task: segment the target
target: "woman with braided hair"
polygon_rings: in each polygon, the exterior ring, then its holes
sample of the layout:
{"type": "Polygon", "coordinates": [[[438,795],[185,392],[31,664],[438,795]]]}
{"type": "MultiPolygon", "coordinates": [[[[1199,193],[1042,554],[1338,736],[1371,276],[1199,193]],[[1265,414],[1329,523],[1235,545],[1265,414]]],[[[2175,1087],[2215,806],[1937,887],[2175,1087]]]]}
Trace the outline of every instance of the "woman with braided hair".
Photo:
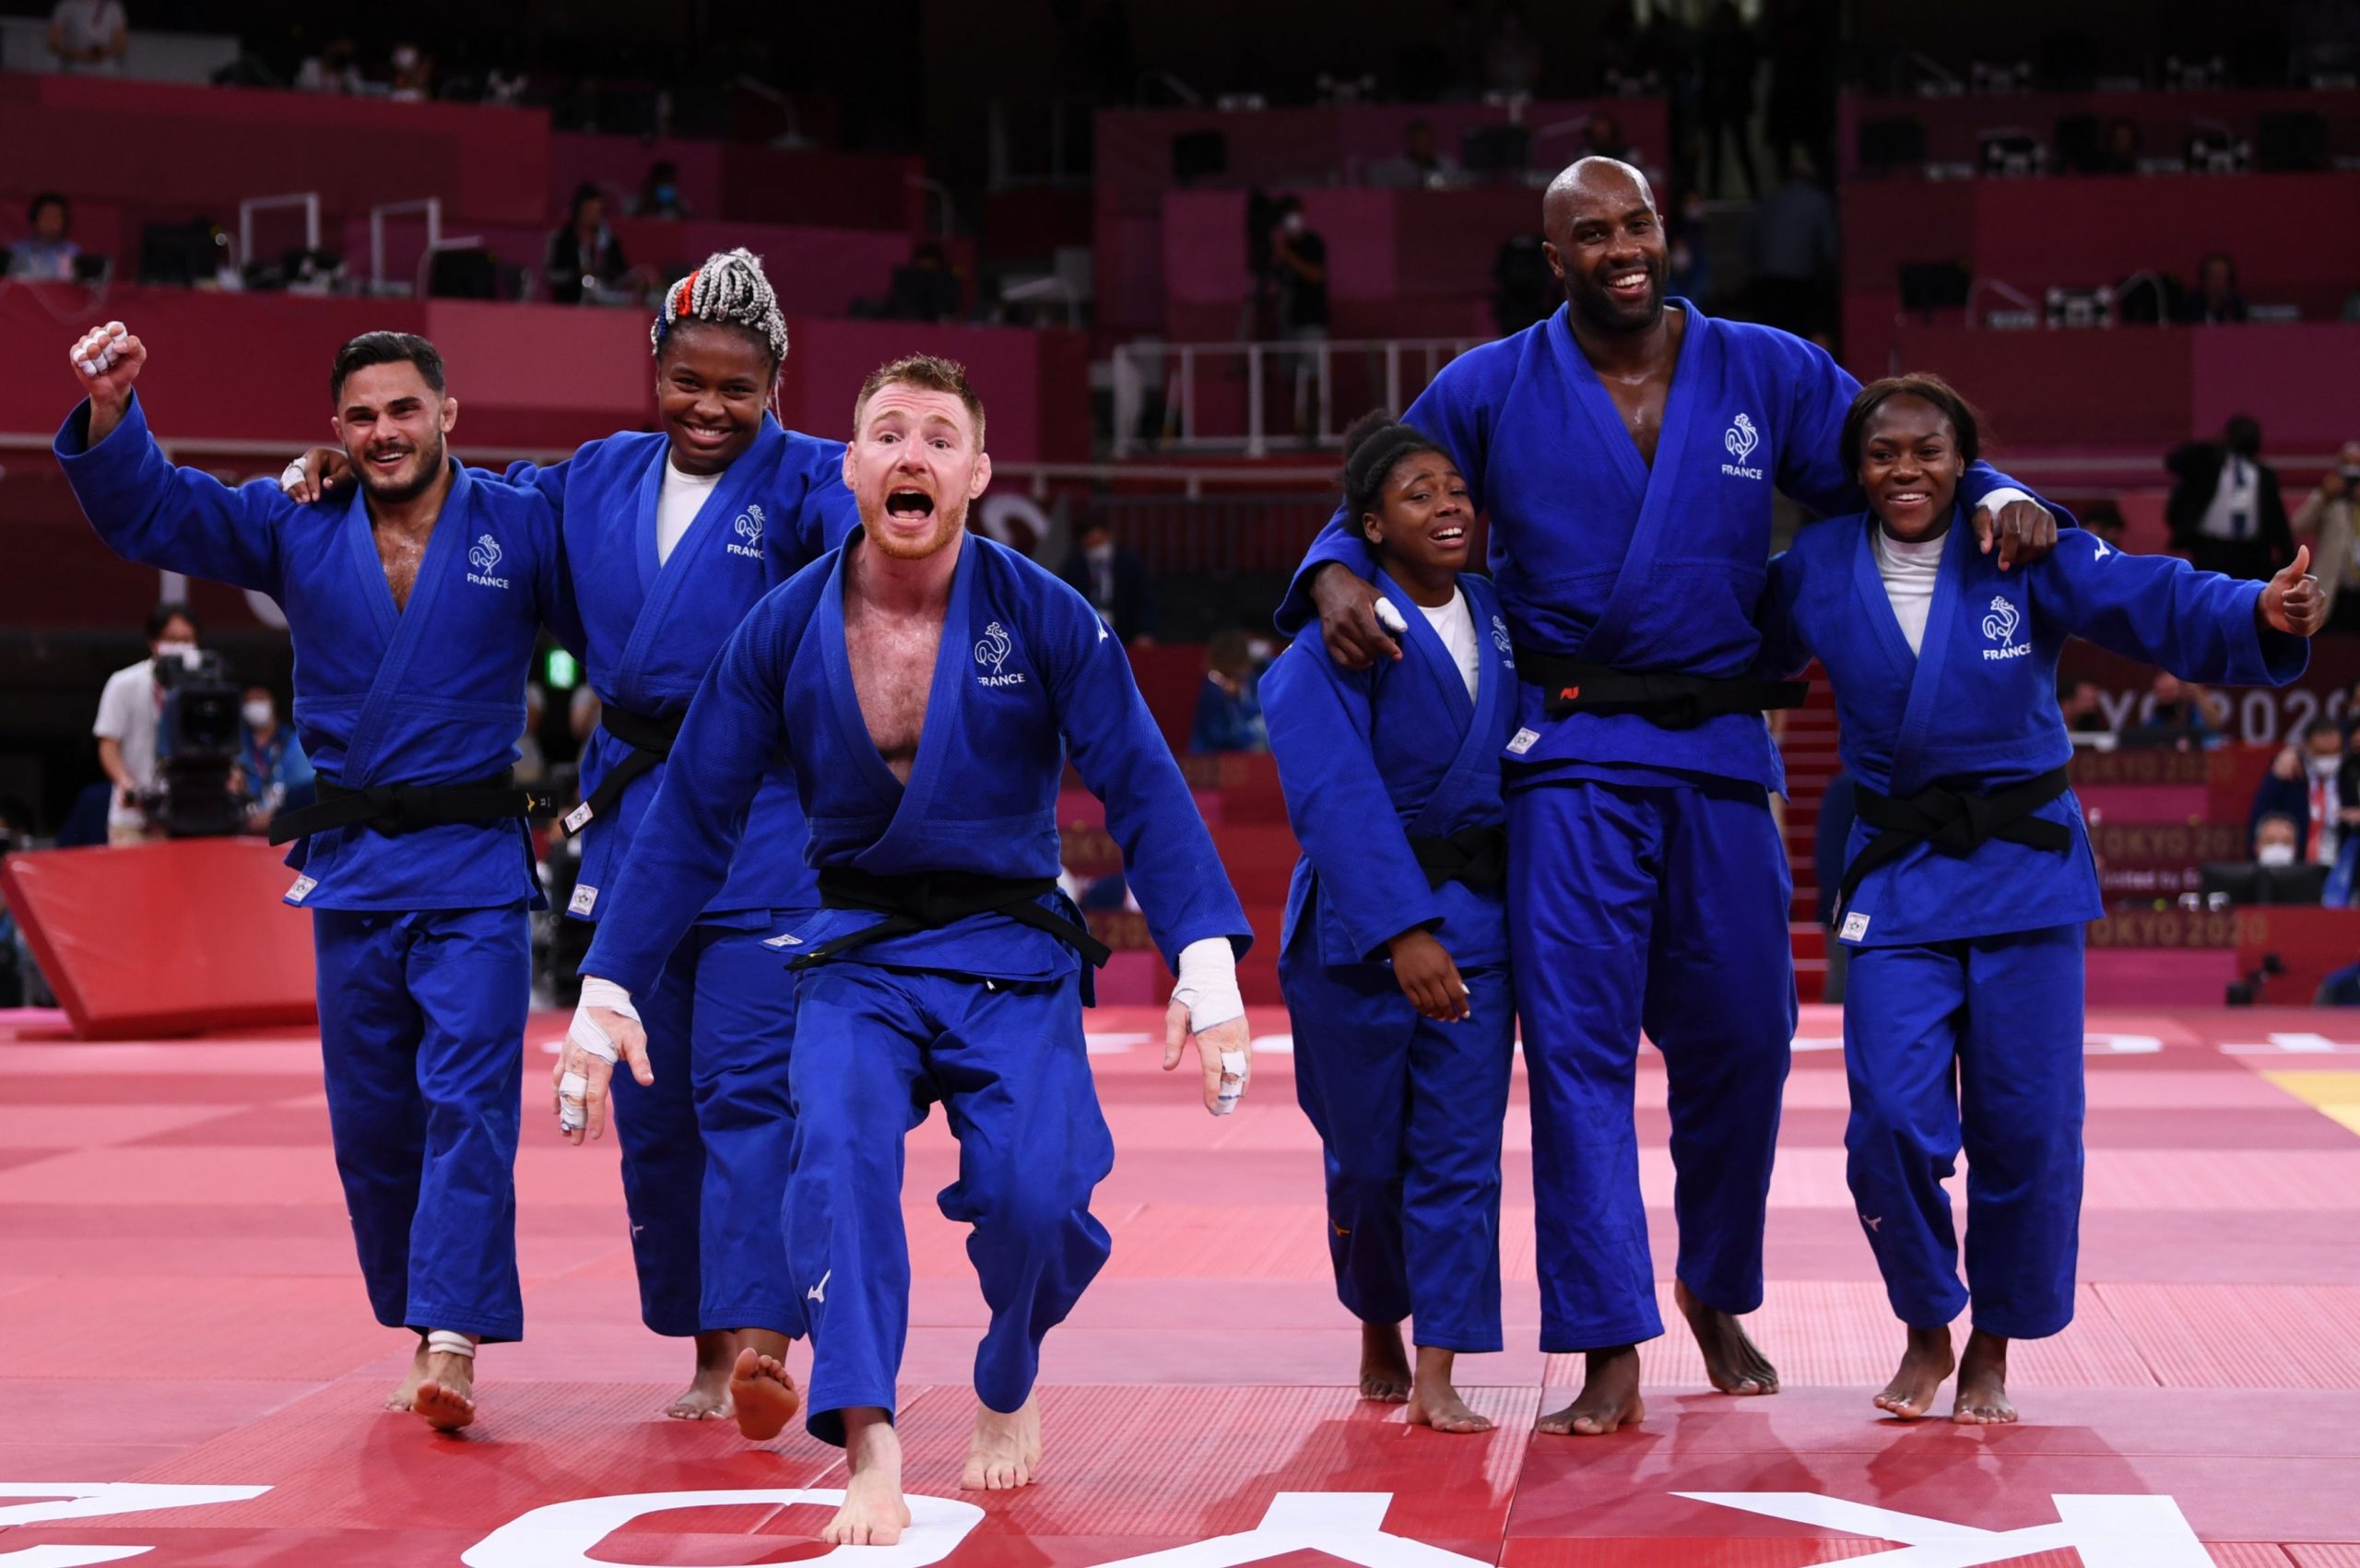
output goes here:
{"type": "MultiPolygon", "coordinates": [[[[506,481],[540,489],[561,512],[569,625],[551,629],[578,650],[603,712],[581,760],[584,804],[565,822],[582,843],[582,865],[568,914],[589,923],[666,772],[670,744],[708,667],[742,618],[765,593],[847,536],[858,515],[842,479],[843,444],[784,430],[769,411],[788,344],[785,324],[758,257],[742,249],[714,254],[667,292],[651,330],[660,433],[625,432],[590,442],[557,466],[513,465],[506,481]]],[[[615,1101],[643,1319],[658,1335],[696,1338],[696,1374],[667,1413],[686,1420],[736,1416],[749,1437],[768,1437],[785,1426],[799,1398],[781,1362],[803,1315],[785,1281],[780,1217],[793,1126],[785,1066],[793,1028],[793,982],[769,941],[817,897],[801,851],[807,832],[791,779],[783,771],[761,787],[726,884],[671,957],[659,987],[640,1000],[653,1055],[653,1082],[619,1075],[615,1101]]],[[[583,1122],[580,1079],[567,1073],[571,1049],[553,1073],[561,1131],[575,1143],[604,1129],[583,1122]]],[[[599,1055],[601,1043],[577,1012],[572,1044],[599,1055]]],[[[336,482],[333,465],[316,485],[289,486],[300,495],[336,482]]],[[[582,1002],[609,1006],[590,983],[582,1002]]]]}

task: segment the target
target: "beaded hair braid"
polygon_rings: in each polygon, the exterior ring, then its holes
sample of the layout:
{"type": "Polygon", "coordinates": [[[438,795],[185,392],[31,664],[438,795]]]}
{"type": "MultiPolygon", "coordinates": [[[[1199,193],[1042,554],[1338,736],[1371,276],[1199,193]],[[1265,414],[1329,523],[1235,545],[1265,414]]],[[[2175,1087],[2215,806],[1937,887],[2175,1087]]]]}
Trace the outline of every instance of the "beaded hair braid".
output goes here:
{"type": "Polygon", "coordinates": [[[756,255],[740,248],[714,254],[666,294],[661,311],[651,330],[651,345],[658,353],[672,326],[682,321],[697,321],[747,329],[764,341],[774,362],[784,361],[788,349],[787,329],[773,290],[756,255]]]}

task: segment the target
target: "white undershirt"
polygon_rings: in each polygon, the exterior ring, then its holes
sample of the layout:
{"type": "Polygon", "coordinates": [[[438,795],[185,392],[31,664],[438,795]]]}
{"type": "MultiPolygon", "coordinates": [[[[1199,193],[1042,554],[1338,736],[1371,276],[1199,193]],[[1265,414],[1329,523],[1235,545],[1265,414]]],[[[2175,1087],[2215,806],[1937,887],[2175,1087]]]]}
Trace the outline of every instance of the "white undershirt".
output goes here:
{"type": "Polygon", "coordinates": [[[2226,454],[2215,491],[2200,523],[2200,532],[2208,538],[2234,541],[2253,538],[2257,533],[2258,481],[2256,466],[2236,454],[2226,454]]]}
{"type": "Polygon", "coordinates": [[[1947,536],[1911,543],[1891,537],[1882,525],[1873,525],[1877,566],[1894,614],[1913,655],[1920,651],[1947,536]]]}
{"type": "Polygon", "coordinates": [[[1449,604],[1439,607],[1417,607],[1449,651],[1463,678],[1470,700],[1478,694],[1481,663],[1480,643],[1468,600],[1463,590],[1455,590],[1449,604]]]}
{"type": "Polygon", "coordinates": [[[704,503],[721,478],[723,474],[693,475],[680,471],[667,454],[659,493],[656,523],[659,566],[667,560],[699,514],[704,503]]]}

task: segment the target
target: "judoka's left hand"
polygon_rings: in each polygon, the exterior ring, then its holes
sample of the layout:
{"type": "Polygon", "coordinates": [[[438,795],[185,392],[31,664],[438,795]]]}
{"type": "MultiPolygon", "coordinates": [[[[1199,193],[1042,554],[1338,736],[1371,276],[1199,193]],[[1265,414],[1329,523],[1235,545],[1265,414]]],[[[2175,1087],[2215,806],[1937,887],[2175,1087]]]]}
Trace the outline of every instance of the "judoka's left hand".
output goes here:
{"type": "Polygon", "coordinates": [[[585,976],[582,996],[552,1074],[553,1105],[561,1136],[574,1145],[601,1137],[606,1126],[610,1081],[618,1060],[628,1063],[634,1078],[644,1088],[655,1081],[647,1053],[645,1032],[627,992],[610,982],[585,976]]]}
{"type": "Polygon", "coordinates": [[[1996,513],[1987,505],[1978,509],[1971,519],[1982,553],[1988,555],[1998,548],[2000,571],[2006,572],[2018,561],[2031,565],[2053,552],[2059,536],[2055,517],[2036,501],[2020,498],[2006,501],[1996,513]]]}
{"type": "Polygon", "coordinates": [[[1198,1031],[1190,1030],[1188,1006],[1175,996],[1167,1012],[1167,1041],[1163,1068],[1172,1072],[1182,1060],[1186,1043],[1195,1042],[1203,1068],[1204,1102],[1208,1112],[1219,1117],[1228,1115],[1242,1099],[1250,1079],[1251,1033],[1243,1016],[1198,1031]]]}

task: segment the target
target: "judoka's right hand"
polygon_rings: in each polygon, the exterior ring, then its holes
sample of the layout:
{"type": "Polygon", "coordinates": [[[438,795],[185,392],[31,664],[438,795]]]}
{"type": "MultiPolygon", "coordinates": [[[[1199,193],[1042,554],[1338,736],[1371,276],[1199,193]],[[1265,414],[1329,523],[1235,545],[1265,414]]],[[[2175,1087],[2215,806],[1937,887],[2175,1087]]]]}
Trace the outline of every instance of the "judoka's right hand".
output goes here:
{"type": "Polygon", "coordinates": [[[312,503],[349,482],[352,470],[348,455],[341,447],[313,446],[289,463],[280,477],[283,491],[301,503],[312,503]]]}
{"type": "Polygon", "coordinates": [[[1375,607],[1378,596],[1374,586],[1339,562],[1330,561],[1316,572],[1309,588],[1319,613],[1323,641],[1333,661],[1349,670],[1370,668],[1379,658],[1398,660],[1403,656],[1399,643],[1379,622],[1375,607]]]}
{"type": "Polygon", "coordinates": [[[609,983],[585,977],[584,999],[577,1008],[553,1074],[553,1104],[561,1135],[574,1145],[601,1137],[606,1124],[610,1081],[618,1059],[628,1063],[639,1084],[651,1087],[655,1080],[647,1052],[645,1032],[624,991],[609,983]],[[599,989],[620,1001],[620,1006],[600,1005],[599,989]]]}
{"type": "Polygon", "coordinates": [[[1404,932],[1387,941],[1398,985],[1422,1016],[1448,1024],[1470,1019],[1469,993],[1450,954],[1429,930],[1420,927],[1404,932]]]}
{"type": "Polygon", "coordinates": [[[2307,546],[2299,547],[2295,559],[2271,579],[2256,605],[2257,619],[2266,628],[2306,638],[2315,635],[2325,622],[2327,606],[2317,579],[2307,574],[2310,560],[2307,546]]]}
{"type": "Polygon", "coordinates": [[[83,335],[69,350],[69,358],[84,392],[95,407],[117,414],[127,407],[134,384],[148,355],[144,344],[119,321],[112,321],[83,335]]]}

